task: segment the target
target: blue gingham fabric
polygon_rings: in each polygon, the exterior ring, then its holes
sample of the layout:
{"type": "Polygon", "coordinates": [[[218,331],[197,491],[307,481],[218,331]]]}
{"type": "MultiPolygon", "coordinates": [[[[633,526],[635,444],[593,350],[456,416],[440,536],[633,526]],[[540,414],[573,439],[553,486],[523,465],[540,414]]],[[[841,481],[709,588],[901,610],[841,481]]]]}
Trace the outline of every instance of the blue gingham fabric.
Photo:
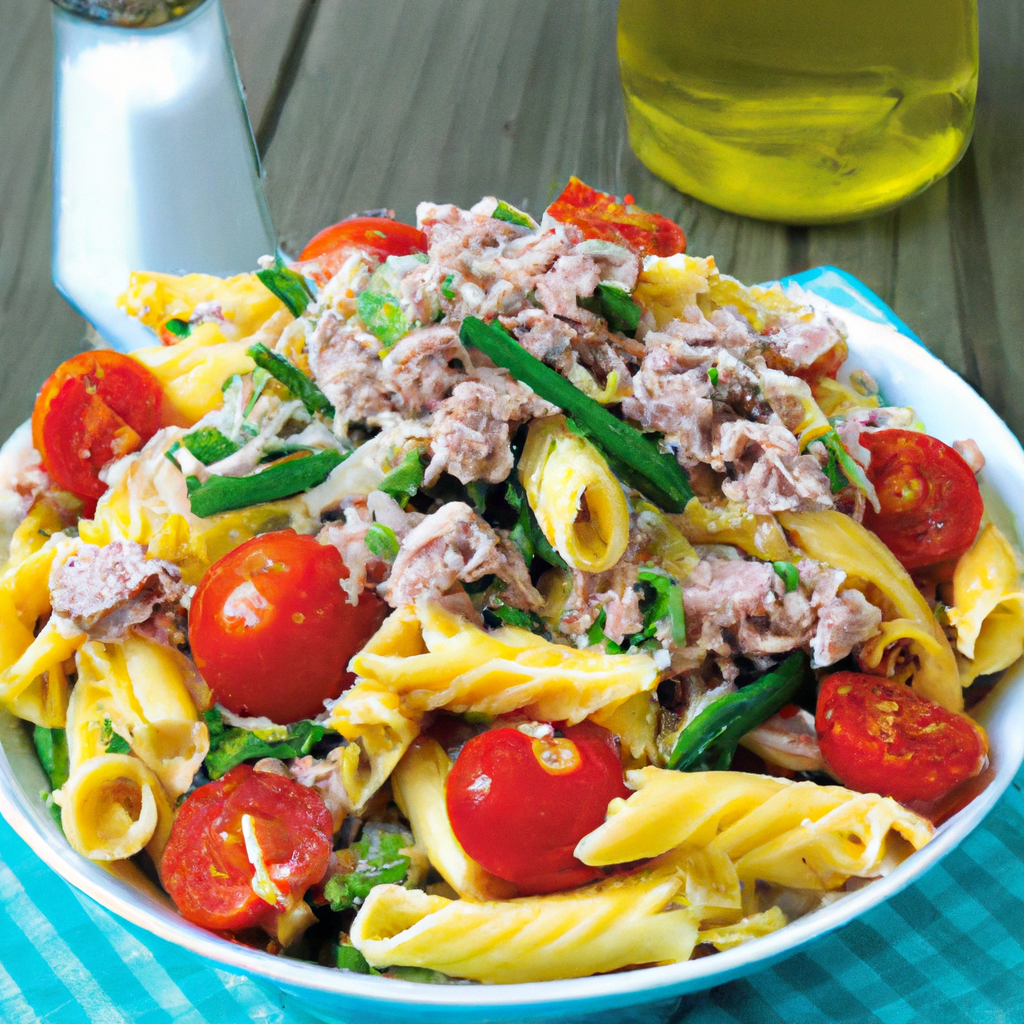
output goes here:
{"type": "MultiPolygon", "coordinates": [[[[858,1024],[994,1024],[1024,1019],[1024,772],[980,827],[917,884],[840,930],[809,945],[788,960],[745,978],[681,1000],[673,1024],[858,1024]]],[[[315,1024],[315,1018],[270,986],[233,973],[125,923],[72,888],[45,866],[4,822],[0,821],[0,1023],[20,1024],[315,1024]]]]}

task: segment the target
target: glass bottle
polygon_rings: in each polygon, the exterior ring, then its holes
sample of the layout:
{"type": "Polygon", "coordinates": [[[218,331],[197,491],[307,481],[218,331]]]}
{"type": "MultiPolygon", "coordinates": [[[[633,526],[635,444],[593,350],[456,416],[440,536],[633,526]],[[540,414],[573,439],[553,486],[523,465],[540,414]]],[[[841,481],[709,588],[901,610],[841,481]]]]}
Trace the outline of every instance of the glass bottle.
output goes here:
{"type": "Polygon", "coordinates": [[[258,256],[276,251],[275,235],[261,185],[260,168],[220,0],[191,0],[173,5],[165,0],[60,0],[53,10],[55,73],[53,145],[53,275],[56,286],[111,345],[124,351],[155,343],[151,332],[116,307],[116,297],[127,287],[129,271],[202,272],[223,276],[254,269],[258,256]]]}
{"type": "Polygon", "coordinates": [[[889,208],[926,188],[956,165],[971,138],[978,69],[977,0],[619,0],[618,53],[631,146],[646,166],[681,190],[720,208],[754,217],[806,224],[852,219],[889,208]]]}

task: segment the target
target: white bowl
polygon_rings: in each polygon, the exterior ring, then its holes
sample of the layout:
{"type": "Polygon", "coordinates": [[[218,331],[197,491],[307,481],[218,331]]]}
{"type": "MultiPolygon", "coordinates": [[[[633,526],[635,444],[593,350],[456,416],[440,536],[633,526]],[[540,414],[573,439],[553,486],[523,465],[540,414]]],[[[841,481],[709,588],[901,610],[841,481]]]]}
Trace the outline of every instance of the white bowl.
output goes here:
{"type": "MultiPolygon", "coordinates": [[[[937,830],[934,840],[889,875],[776,932],[723,953],[679,964],[574,980],[500,986],[427,985],[352,974],[266,954],[224,940],[179,918],[169,899],[152,887],[138,887],[74,853],[37,796],[48,785],[25,727],[5,712],[0,715],[0,814],[58,875],[109,909],[146,930],[226,966],[269,981],[299,999],[309,1011],[330,1020],[358,1020],[362,1024],[483,1022],[557,1017],[563,1021],[601,1014],[602,1024],[637,1018],[637,1007],[650,1024],[669,1011],[677,997],[742,976],[790,954],[804,944],[848,922],[904,888],[960,843],[983,819],[1013,779],[1024,758],[1024,667],[1018,662],[974,712],[989,732],[995,775],[986,790],[937,830]]],[[[913,406],[929,431],[947,442],[973,437],[988,460],[980,478],[989,513],[1015,542],[1024,518],[1024,452],[1011,432],[971,387],[911,339],[893,329],[844,310],[813,294],[814,304],[834,311],[848,322],[851,356],[847,366],[867,368],[876,378],[888,400],[913,406]]],[[[878,299],[854,285],[854,289],[878,308],[878,299]]]]}

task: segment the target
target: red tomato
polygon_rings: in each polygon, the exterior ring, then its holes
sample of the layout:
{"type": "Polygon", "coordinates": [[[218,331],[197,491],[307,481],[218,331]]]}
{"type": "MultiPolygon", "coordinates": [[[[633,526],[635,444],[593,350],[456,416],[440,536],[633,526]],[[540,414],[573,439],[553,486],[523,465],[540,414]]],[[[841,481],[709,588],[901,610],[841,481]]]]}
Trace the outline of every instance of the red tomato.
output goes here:
{"type": "Polygon", "coordinates": [[[302,898],[309,887],[324,878],[331,854],[333,829],[331,814],[318,792],[284,776],[255,771],[250,765],[239,765],[221,779],[197,788],[178,810],[160,867],[161,881],[183,916],[191,922],[219,932],[273,924],[278,914],[302,898]],[[273,905],[256,893],[251,885],[256,872],[247,852],[242,823],[243,815],[251,815],[254,831],[269,877],[284,899],[273,905]]]}
{"type": "Polygon", "coordinates": [[[264,716],[282,725],[321,714],[324,700],[338,697],[354,680],[345,667],[383,620],[384,605],[373,593],[365,590],[356,606],[350,605],[339,581],[348,575],[337,548],[319,544],[314,538],[287,530],[254,537],[216,562],[203,577],[192,600],[189,617],[189,638],[195,663],[219,704],[242,716],[264,716]]]}
{"type": "Polygon", "coordinates": [[[916,693],[908,687],[876,676],[842,671],[824,679],[819,691],[815,724],[822,756],[834,774],[848,787],[858,791],[878,793],[905,803],[936,800],[961,782],[978,774],[986,764],[988,745],[984,731],[968,717],[949,711],[916,693]]]}
{"type": "Polygon", "coordinates": [[[586,237],[602,239],[632,248],[644,255],[668,256],[685,251],[686,239],[684,231],[675,223],[660,215],[644,211],[632,204],[630,196],[626,205],[617,202],[614,196],[598,191],[572,176],[567,186],[548,208],[547,213],[558,222],[573,224],[581,229],[586,237]]]}
{"type": "Polygon", "coordinates": [[[860,436],[861,444],[872,453],[867,474],[878,494],[881,510],[877,514],[869,505],[862,522],[877,535],[908,570],[959,557],[971,546],[977,534],[984,508],[974,472],[953,448],[926,434],[911,430],[890,429],[875,432],[865,431],[860,436]]]}
{"type": "Polygon", "coordinates": [[[426,235],[415,227],[384,217],[363,216],[350,218],[323,229],[310,240],[300,255],[299,262],[310,262],[310,266],[301,269],[322,286],[338,271],[346,258],[355,250],[377,257],[381,262],[389,256],[401,256],[426,251],[428,247],[426,235]]]}
{"type": "Polygon", "coordinates": [[[446,804],[453,832],[466,853],[494,875],[518,884],[523,895],[546,893],[575,887],[601,876],[601,870],[584,865],[572,855],[579,840],[603,823],[609,801],[617,797],[628,798],[620,761],[611,733],[587,722],[563,730],[564,738],[536,739],[514,728],[492,729],[469,740],[460,752],[446,783],[446,804]]]}
{"type": "Polygon", "coordinates": [[[44,383],[35,404],[32,417],[33,444],[41,454],[47,472],[59,486],[85,499],[96,499],[105,492],[106,486],[98,477],[99,470],[109,462],[137,450],[151,438],[158,428],[163,394],[160,382],[145,366],[128,356],[109,350],[96,350],[81,353],[62,363],[44,383]]]}

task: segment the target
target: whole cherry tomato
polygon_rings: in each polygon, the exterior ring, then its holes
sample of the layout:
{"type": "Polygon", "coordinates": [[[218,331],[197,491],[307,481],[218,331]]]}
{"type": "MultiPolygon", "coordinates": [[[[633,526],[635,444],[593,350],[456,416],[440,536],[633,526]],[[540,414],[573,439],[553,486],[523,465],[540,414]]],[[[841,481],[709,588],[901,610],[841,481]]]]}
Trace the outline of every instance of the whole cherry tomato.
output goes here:
{"type": "Polygon", "coordinates": [[[41,454],[47,472],[59,486],[84,499],[97,499],[107,488],[97,474],[107,463],[139,449],[153,436],[159,425],[163,391],[160,383],[147,367],[128,356],[109,350],[96,350],[81,353],[62,363],[44,383],[35,404],[32,417],[33,444],[41,454]]]}
{"type": "Polygon", "coordinates": [[[469,740],[462,748],[446,782],[447,810],[454,834],[467,854],[493,874],[517,884],[524,895],[545,893],[575,887],[601,876],[600,870],[582,864],[572,853],[579,840],[603,823],[609,801],[618,797],[627,798],[620,759],[610,732],[586,722],[564,729],[561,737],[539,739],[513,728],[492,729],[469,740]]]}
{"type": "Polygon", "coordinates": [[[338,271],[346,258],[354,251],[371,255],[382,261],[389,256],[403,256],[426,251],[428,247],[426,235],[420,230],[407,224],[383,217],[364,216],[350,218],[323,229],[310,240],[300,255],[299,262],[311,264],[303,268],[304,272],[322,286],[338,271]]]}
{"type": "Polygon", "coordinates": [[[351,605],[339,583],[348,573],[336,548],[319,544],[314,538],[288,530],[256,536],[217,561],[202,578],[190,605],[189,636],[194,661],[217,701],[237,715],[264,716],[282,725],[322,713],[324,700],[338,697],[354,680],[345,667],[383,620],[384,605],[371,591],[364,591],[357,605],[351,605]]]}
{"type": "Polygon", "coordinates": [[[978,774],[986,764],[988,745],[984,731],[968,717],[950,711],[917,694],[907,686],[880,677],[850,672],[839,672],[824,679],[819,690],[815,723],[821,754],[833,773],[850,789],[890,796],[903,803],[936,800],[961,782],[978,774]]]}
{"type": "Polygon", "coordinates": [[[976,536],[984,509],[983,502],[974,474],[962,457],[951,447],[931,436],[911,430],[889,429],[863,432],[859,442],[872,453],[867,475],[877,491],[881,509],[877,514],[869,505],[863,521],[890,549],[905,568],[912,569],[959,557],[970,547],[976,536]]]}
{"type": "Polygon", "coordinates": [[[618,202],[614,196],[598,191],[572,176],[566,187],[547,209],[547,213],[558,222],[574,224],[588,238],[601,239],[629,247],[644,255],[668,256],[685,251],[686,237],[683,229],[663,216],[645,211],[634,205],[631,197],[627,196],[623,203],[618,202]]]}
{"type": "Polygon", "coordinates": [[[320,881],[326,872],[332,849],[332,816],[318,792],[291,779],[240,764],[221,779],[197,788],[179,808],[160,866],[161,881],[185,919],[212,930],[227,931],[272,924],[278,915],[300,900],[310,886],[320,881]],[[248,815],[260,858],[273,888],[257,880],[262,896],[255,891],[252,838],[247,845],[243,820],[248,815]]]}

